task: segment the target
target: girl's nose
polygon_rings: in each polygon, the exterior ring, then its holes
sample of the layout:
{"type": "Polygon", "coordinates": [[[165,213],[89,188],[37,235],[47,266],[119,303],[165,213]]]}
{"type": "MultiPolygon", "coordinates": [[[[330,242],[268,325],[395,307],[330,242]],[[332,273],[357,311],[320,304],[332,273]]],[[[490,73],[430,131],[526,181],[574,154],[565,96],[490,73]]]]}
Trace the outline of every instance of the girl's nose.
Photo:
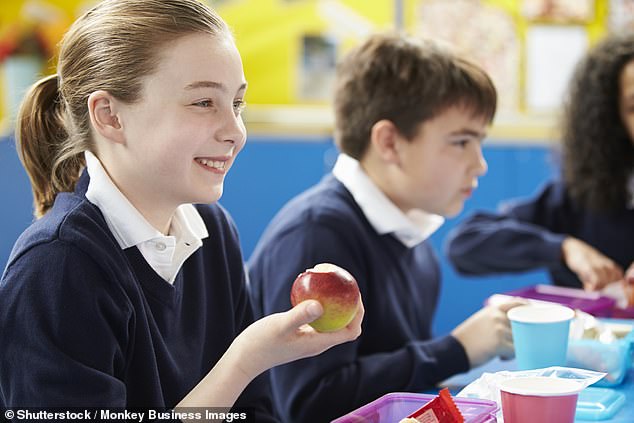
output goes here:
{"type": "Polygon", "coordinates": [[[240,115],[236,115],[232,112],[227,118],[224,125],[222,127],[219,132],[218,137],[220,141],[233,143],[239,150],[245,142],[246,138],[246,129],[240,115]]]}

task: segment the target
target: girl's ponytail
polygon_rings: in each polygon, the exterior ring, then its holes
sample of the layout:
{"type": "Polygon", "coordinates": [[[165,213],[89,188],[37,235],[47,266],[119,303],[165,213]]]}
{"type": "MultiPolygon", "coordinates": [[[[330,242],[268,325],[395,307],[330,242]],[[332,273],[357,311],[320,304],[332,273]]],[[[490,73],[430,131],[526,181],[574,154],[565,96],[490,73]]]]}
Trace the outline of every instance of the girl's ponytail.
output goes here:
{"type": "Polygon", "coordinates": [[[64,106],[60,100],[57,75],[52,75],[44,78],[35,83],[26,94],[19,111],[16,124],[16,139],[19,156],[30,178],[34,199],[34,214],[37,218],[41,217],[49,210],[53,203],[56,195],[60,192],[73,190],[83,164],[82,160],[81,151],[75,151],[70,142],[66,128],[64,106]]]}

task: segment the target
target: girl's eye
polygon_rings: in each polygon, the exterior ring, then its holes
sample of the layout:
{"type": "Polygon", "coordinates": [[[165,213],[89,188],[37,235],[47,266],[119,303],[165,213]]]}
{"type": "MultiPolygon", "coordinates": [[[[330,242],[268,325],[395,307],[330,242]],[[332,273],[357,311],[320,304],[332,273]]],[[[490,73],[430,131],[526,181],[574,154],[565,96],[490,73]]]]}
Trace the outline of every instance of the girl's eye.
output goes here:
{"type": "Polygon", "coordinates": [[[194,103],[195,106],[203,107],[204,108],[208,108],[213,106],[213,102],[211,100],[205,99],[207,100],[201,100],[194,103]]]}
{"type": "Polygon", "coordinates": [[[240,114],[244,109],[246,106],[246,102],[243,100],[237,100],[233,102],[233,107],[236,114],[240,114]]]}

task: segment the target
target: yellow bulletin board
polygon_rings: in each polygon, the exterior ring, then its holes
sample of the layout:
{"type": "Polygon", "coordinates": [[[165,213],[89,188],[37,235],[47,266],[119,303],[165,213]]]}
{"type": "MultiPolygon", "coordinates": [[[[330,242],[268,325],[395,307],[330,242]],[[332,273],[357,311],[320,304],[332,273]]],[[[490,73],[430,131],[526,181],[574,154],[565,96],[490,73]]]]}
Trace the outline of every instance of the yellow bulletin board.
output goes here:
{"type": "MultiPolygon", "coordinates": [[[[491,73],[501,93],[501,101],[495,128],[503,136],[544,137],[543,128],[549,126],[557,110],[532,110],[527,91],[531,82],[527,75],[527,46],[539,45],[537,35],[549,34],[551,28],[561,28],[564,35],[579,30],[589,46],[608,31],[610,8],[621,11],[626,0],[306,0],[211,0],[211,4],[232,28],[242,57],[249,85],[245,118],[251,132],[330,133],[332,118],[329,104],[335,63],[345,52],[371,32],[395,28],[397,7],[402,11],[404,29],[411,34],[443,38],[480,63],[491,73]],[[506,57],[499,52],[508,46],[510,40],[512,53],[506,57]],[[588,6],[579,10],[579,4],[588,6]]],[[[0,13],[0,44],[17,22],[32,21],[38,7],[49,12],[53,10],[58,18],[43,25],[48,42],[53,45],[74,18],[94,1],[70,0],[4,0],[0,13]]],[[[0,57],[0,118],[6,129],[8,119],[6,58],[0,57]]],[[[42,72],[53,72],[54,58],[42,65],[42,72]]],[[[566,38],[555,31],[555,35],[565,42],[566,38]]]]}
{"type": "Polygon", "coordinates": [[[552,139],[556,137],[555,125],[567,84],[575,64],[588,47],[607,32],[608,0],[413,0],[409,2],[407,29],[413,33],[447,41],[463,54],[480,64],[488,71],[498,88],[499,106],[492,134],[498,138],[517,139],[552,139]]]}
{"type": "MultiPolygon", "coordinates": [[[[558,112],[557,106],[531,94],[538,88],[545,93],[554,93],[550,86],[561,88],[571,69],[566,69],[577,57],[570,51],[567,63],[555,51],[550,54],[562,62],[556,72],[548,73],[546,79],[540,77],[548,68],[548,63],[537,63],[546,52],[539,51],[539,35],[544,33],[568,43],[569,34],[581,35],[582,41],[577,50],[590,46],[607,32],[609,1],[605,0],[432,0],[373,1],[226,0],[217,6],[221,14],[234,28],[239,48],[242,52],[249,84],[247,119],[251,129],[268,132],[303,131],[330,133],[332,118],[328,105],[330,96],[329,79],[311,76],[306,64],[306,36],[317,36],[333,42],[336,58],[340,57],[369,32],[395,28],[397,3],[402,7],[404,29],[411,34],[443,39],[482,65],[490,72],[500,91],[500,106],[493,133],[499,137],[524,138],[552,138],[553,121],[558,112]],[[322,97],[314,97],[304,91],[303,79],[310,79],[322,97]],[[498,51],[510,45],[511,57],[501,58],[498,51]],[[553,75],[558,76],[561,81],[554,81],[553,75]],[[579,11],[579,4],[587,6],[579,11]],[[253,14],[254,9],[262,12],[253,14]]],[[[334,71],[324,65],[324,73],[334,71]]]]}
{"type": "Polygon", "coordinates": [[[374,30],[391,26],[393,19],[392,3],[388,1],[368,1],[360,0],[338,1],[298,0],[232,0],[220,2],[216,7],[221,16],[229,23],[233,30],[242,56],[246,75],[249,82],[248,105],[257,104],[288,105],[314,102],[301,97],[299,91],[302,66],[303,40],[308,36],[329,38],[337,44],[337,53],[357,42],[361,37],[374,30]]]}

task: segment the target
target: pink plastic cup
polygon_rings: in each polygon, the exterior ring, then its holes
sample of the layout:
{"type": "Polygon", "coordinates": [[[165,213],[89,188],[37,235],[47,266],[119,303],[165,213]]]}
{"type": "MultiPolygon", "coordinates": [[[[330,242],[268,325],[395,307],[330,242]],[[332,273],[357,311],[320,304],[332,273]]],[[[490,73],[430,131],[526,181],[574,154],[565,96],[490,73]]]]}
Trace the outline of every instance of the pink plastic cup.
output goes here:
{"type": "Polygon", "coordinates": [[[574,423],[576,405],[579,393],[583,388],[580,384],[572,380],[548,377],[525,377],[508,379],[500,384],[500,391],[504,423],[574,423]]]}

